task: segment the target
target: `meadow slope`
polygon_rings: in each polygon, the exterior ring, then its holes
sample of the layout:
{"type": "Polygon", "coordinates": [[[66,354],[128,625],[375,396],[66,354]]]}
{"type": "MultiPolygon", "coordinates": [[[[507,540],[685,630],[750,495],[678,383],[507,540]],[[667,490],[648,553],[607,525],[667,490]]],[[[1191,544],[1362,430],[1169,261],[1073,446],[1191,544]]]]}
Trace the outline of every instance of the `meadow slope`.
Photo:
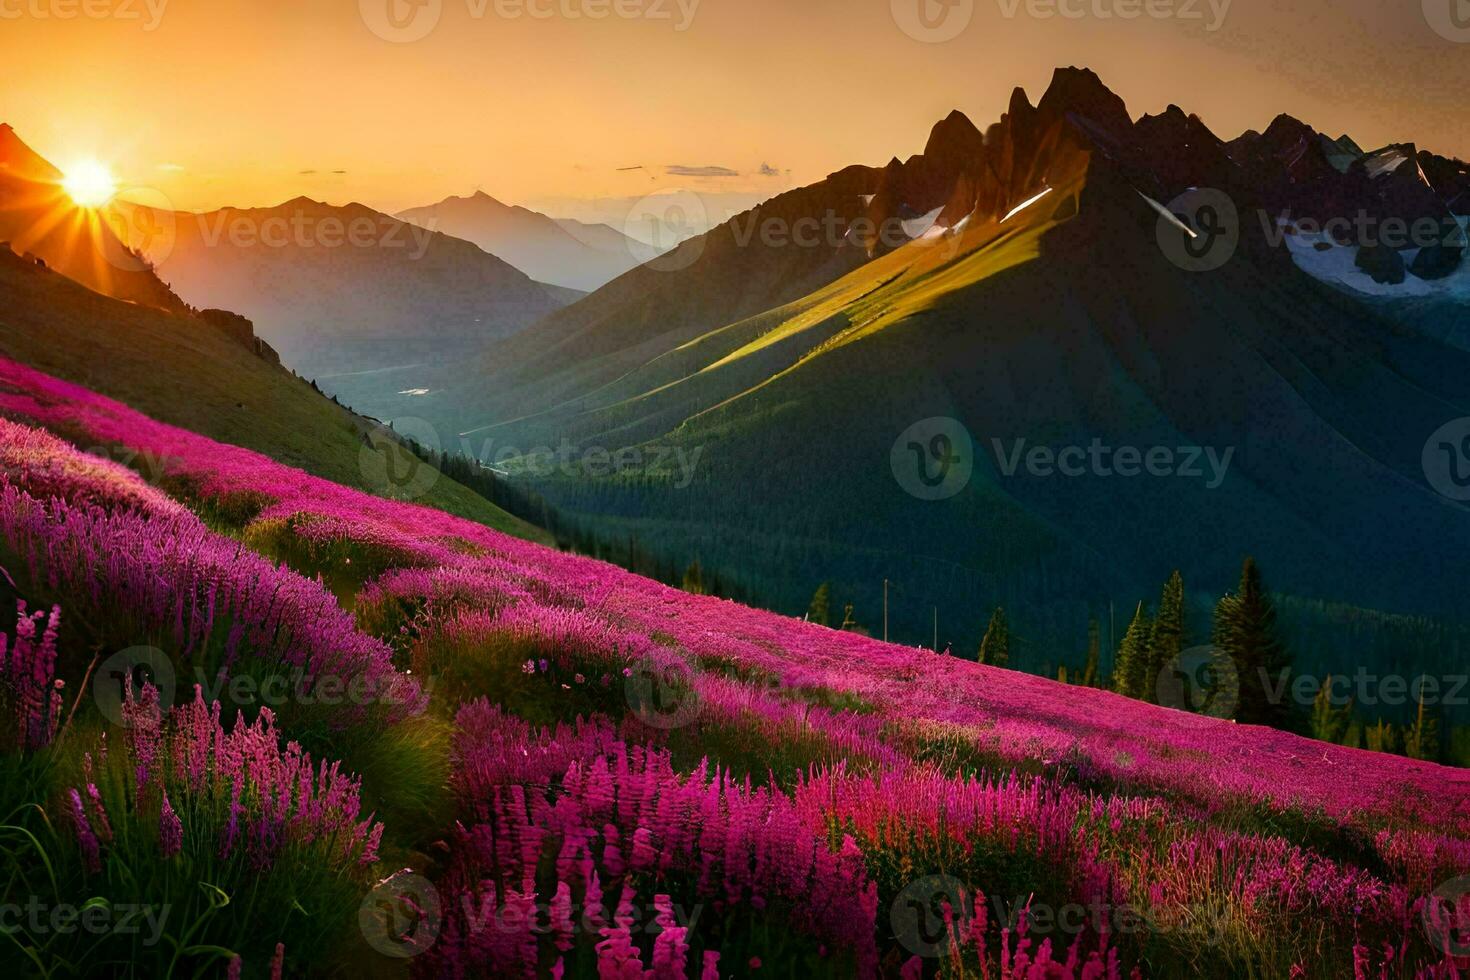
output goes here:
{"type": "Polygon", "coordinates": [[[14,941],[32,967],[131,968],[132,975],[372,972],[422,975],[1063,977],[1150,976],[1458,977],[1435,889],[1470,870],[1470,780],[1464,772],[1205,718],[848,634],[674,589],[423,506],[377,498],[175,427],[12,360],[1,361],[0,458],[0,567],[22,606],[0,704],[21,721],[0,739],[9,880],[71,901],[160,902],[188,913],[160,947],[115,935],[95,943],[23,928],[14,941]],[[118,700],[78,698],[99,658],[140,646],[157,651],[118,700]],[[157,487],[32,427],[165,460],[157,487]]]}
{"type": "MultiPolygon", "coordinates": [[[[56,273],[39,269],[0,249],[0,352],[136,406],[160,419],[222,441],[253,449],[327,479],[377,493],[393,494],[395,486],[382,476],[402,452],[377,424],[334,403],[302,379],[263,358],[201,318],[112,300],[56,273]]],[[[524,537],[545,540],[543,532],[499,509],[448,478],[428,489],[428,502],[449,511],[524,537]]]]}

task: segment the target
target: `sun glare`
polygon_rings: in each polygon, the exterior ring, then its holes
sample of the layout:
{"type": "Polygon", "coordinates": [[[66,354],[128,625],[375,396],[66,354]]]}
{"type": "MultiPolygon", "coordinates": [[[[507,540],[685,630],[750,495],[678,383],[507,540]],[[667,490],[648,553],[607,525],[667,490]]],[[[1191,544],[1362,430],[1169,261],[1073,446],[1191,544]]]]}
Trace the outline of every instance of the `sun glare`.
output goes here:
{"type": "Polygon", "coordinates": [[[98,208],[108,204],[117,191],[116,180],[107,166],[95,160],[88,160],[80,163],[69,169],[62,183],[63,188],[77,205],[87,208],[98,208]]]}

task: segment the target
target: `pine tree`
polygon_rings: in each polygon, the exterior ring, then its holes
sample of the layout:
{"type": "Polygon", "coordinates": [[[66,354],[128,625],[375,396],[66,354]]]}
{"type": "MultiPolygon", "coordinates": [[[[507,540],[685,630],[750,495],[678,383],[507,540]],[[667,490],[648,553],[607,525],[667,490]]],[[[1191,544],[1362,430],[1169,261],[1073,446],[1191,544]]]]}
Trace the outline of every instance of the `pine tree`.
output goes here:
{"type": "Polygon", "coordinates": [[[1333,704],[1332,696],[1333,678],[1329,676],[1326,683],[1319,692],[1314,703],[1311,721],[1311,734],[1313,738],[1335,744],[1345,744],[1352,722],[1352,705],[1337,706],[1333,704]]]}
{"type": "Polygon", "coordinates": [[[1088,650],[1086,662],[1081,682],[1083,686],[1094,687],[1098,685],[1100,665],[1100,623],[1094,618],[1089,621],[1088,636],[1088,650]]]}
{"type": "Polygon", "coordinates": [[[978,657],[979,663],[1004,668],[1009,666],[1009,640],[1008,627],[1004,609],[998,606],[992,615],[985,635],[980,646],[978,657]]]}
{"type": "Polygon", "coordinates": [[[1140,700],[1146,696],[1145,683],[1153,624],[1146,611],[1144,603],[1140,602],[1119,649],[1113,677],[1115,692],[1140,700]]]}
{"type": "Polygon", "coordinates": [[[683,591],[698,595],[702,595],[706,593],[702,569],[699,560],[695,559],[686,569],[683,576],[682,587],[683,591]]]}
{"type": "Polygon", "coordinates": [[[1414,725],[1405,730],[1404,739],[1404,754],[1411,758],[1427,761],[1437,761],[1440,753],[1438,726],[1437,720],[1428,714],[1422,686],[1414,725]]]}
{"type": "Polygon", "coordinates": [[[1184,648],[1185,628],[1184,590],[1181,573],[1176,570],[1165,585],[1147,648],[1148,652],[1140,689],[1134,696],[1153,703],[1157,702],[1158,681],[1164,670],[1176,663],[1184,648]]]}
{"type": "Polygon", "coordinates": [[[808,622],[824,626],[830,626],[830,583],[824,582],[819,586],[810,603],[807,615],[808,622]]]}
{"type": "Polygon", "coordinates": [[[1392,724],[1380,719],[1375,725],[1365,730],[1364,734],[1367,750],[1375,752],[1397,754],[1400,749],[1400,741],[1398,729],[1392,724]]]}
{"type": "Polygon", "coordinates": [[[1244,560],[1238,591],[1221,599],[1216,608],[1213,643],[1235,664],[1240,686],[1240,701],[1236,716],[1243,723],[1289,728],[1292,722],[1290,705],[1283,699],[1271,697],[1272,690],[1286,690],[1289,683],[1290,658],[1276,634],[1276,612],[1263,584],[1259,569],[1252,557],[1244,560]]]}

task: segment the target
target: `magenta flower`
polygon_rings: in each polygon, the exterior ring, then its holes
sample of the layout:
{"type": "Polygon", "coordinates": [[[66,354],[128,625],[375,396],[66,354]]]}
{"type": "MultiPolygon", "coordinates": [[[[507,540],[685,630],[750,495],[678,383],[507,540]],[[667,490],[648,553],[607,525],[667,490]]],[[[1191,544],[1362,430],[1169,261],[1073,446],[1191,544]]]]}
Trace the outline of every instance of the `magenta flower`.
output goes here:
{"type": "MultiPolygon", "coordinates": [[[[375,862],[383,825],[362,816],[358,781],[334,763],[316,762],[294,742],[283,745],[272,712],[263,708],[254,724],[238,718],[232,729],[223,727],[219,703],[207,704],[197,687],[194,700],[161,717],[154,728],[131,728],[127,754],[117,764],[128,766],[136,782],[128,798],[111,801],[115,814],[119,807],[141,808],[144,800],[159,799],[158,833],[161,853],[168,859],[181,850],[183,828],[172,800],[187,797],[196,808],[225,815],[216,831],[216,853],[222,861],[238,857],[261,871],[272,866],[280,853],[288,849],[317,848],[314,859],[350,869],[375,862]]],[[[77,790],[72,790],[74,816],[85,855],[98,850],[98,842],[77,790]]],[[[157,705],[157,692],[146,684],[134,705],[157,705]]],[[[190,833],[202,833],[196,824],[190,833]]]]}
{"type": "Polygon", "coordinates": [[[113,833],[108,816],[97,786],[89,781],[87,785],[88,803],[92,819],[95,821],[97,833],[100,841],[105,844],[113,839],[113,833]]]}
{"type": "Polygon", "coordinates": [[[185,508],[123,465],[78,450],[69,443],[46,432],[0,418],[0,482],[9,482],[36,499],[55,498],[74,505],[94,505],[108,509],[132,510],[142,514],[174,519],[188,519],[192,516],[185,508]]]}
{"type": "Polygon", "coordinates": [[[55,678],[60,609],[54,606],[49,615],[39,612],[29,615],[24,601],[17,603],[17,619],[13,644],[8,634],[0,631],[0,707],[6,717],[5,724],[14,735],[0,735],[0,748],[11,742],[22,752],[36,752],[49,746],[57,734],[61,707],[62,682],[55,678]],[[46,625],[36,635],[43,619],[46,625]]]}
{"type": "Polygon", "coordinates": [[[71,807],[71,815],[81,849],[84,864],[88,872],[95,874],[101,871],[100,847],[98,839],[86,815],[81,796],[76,789],[70,789],[69,796],[71,807]]]}
{"type": "Polygon", "coordinates": [[[177,855],[182,847],[182,823],[173,808],[166,792],[164,792],[162,799],[159,830],[160,848],[163,859],[168,859],[177,855]]]}
{"type": "MultiPolygon", "coordinates": [[[[876,886],[868,881],[860,852],[848,842],[835,852],[828,848],[825,828],[805,824],[795,803],[777,790],[750,786],[701,765],[692,775],[678,773],[666,752],[621,741],[594,724],[539,732],[483,701],[461,709],[455,746],[457,791],[475,822],[456,833],[453,864],[440,889],[459,896],[445,902],[452,923],[464,908],[483,908],[514,885],[550,898],[553,944],[568,902],[581,890],[586,904],[602,907],[602,882],[621,882],[621,894],[610,924],[601,925],[597,949],[599,976],[644,977],[644,955],[632,938],[637,893],[633,883],[667,874],[685,877],[694,900],[751,908],[780,902],[785,925],[817,939],[855,952],[862,974],[876,970],[876,886]],[[542,853],[556,853],[555,876],[542,876],[542,853]]],[[[519,930],[532,944],[476,942],[473,921],[463,920],[447,930],[424,964],[433,972],[516,973],[537,961],[535,936],[519,930]]],[[[643,897],[657,909],[660,929],[652,948],[653,976],[685,975],[692,938],[674,917],[670,894],[655,890],[643,897]]]]}

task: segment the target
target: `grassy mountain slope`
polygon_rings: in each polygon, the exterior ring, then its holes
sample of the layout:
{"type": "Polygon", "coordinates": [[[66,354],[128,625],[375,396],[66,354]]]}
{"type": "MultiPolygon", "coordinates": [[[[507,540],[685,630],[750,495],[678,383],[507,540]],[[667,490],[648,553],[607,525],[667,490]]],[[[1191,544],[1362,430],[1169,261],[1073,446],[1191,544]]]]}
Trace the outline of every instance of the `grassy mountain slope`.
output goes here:
{"type": "MultiPolygon", "coordinates": [[[[707,502],[715,523],[758,526],[771,518],[760,501],[733,502],[729,489],[758,479],[761,500],[832,500],[802,515],[829,552],[918,554],[997,572],[979,594],[1005,596],[1005,584],[1054,556],[1047,592],[1099,595],[1130,580],[1140,589],[1184,563],[1201,583],[1225,582],[1244,551],[1256,552],[1291,587],[1411,608],[1453,608],[1470,515],[1424,485],[1419,456],[1428,434],[1470,407],[1453,373],[1467,368],[1464,357],[1321,295],[1305,313],[1299,291],[1279,289],[1251,274],[1203,292],[1156,255],[1128,250],[1080,225],[1058,230],[1046,243],[1048,257],[920,300],[891,287],[868,298],[871,319],[743,392],[710,391],[708,406],[670,428],[671,438],[687,447],[706,446],[708,494],[665,506],[697,512],[707,502]],[[1032,445],[1201,446],[1235,451],[1225,485],[1211,490],[1202,481],[1005,475],[992,444],[997,438],[1008,452],[1020,438],[1032,445]],[[934,506],[905,496],[886,466],[893,439],[912,421],[936,416],[962,419],[977,441],[977,474],[967,495],[934,506]],[[1043,558],[1006,546],[1017,528],[1038,522],[1049,530],[1043,558]],[[1127,285],[1141,276],[1155,285],[1146,306],[1127,285]],[[894,526],[907,529],[900,543],[887,536],[894,526]]],[[[625,406],[613,406],[600,429],[623,431],[625,406]]],[[[983,253],[956,263],[952,275],[983,262],[983,253]]],[[[1139,213],[1135,231],[1148,234],[1147,215],[1139,213]]]]}
{"type": "MultiPolygon", "coordinates": [[[[101,296],[58,274],[32,266],[15,257],[0,255],[0,353],[117,399],[155,417],[221,441],[253,449],[324,478],[362,489],[375,490],[363,462],[365,421],[323,397],[307,383],[263,359],[204,320],[123,303],[101,296]]],[[[524,537],[539,538],[541,533],[446,478],[438,478],[424,501],[448,511],[524,537]]]]}
{"type": "MultiPolygon", "coordinates": [[[[1004,221],[973,222],[961,230],[922,240],[880,256],[796,302],[711,331],[676,347],[599,388],[537,414],[522,417],[504,427],[546,438],[559,433],[587,439],[612,429],[635,441],[656,437],[689,417],[756,391],[815,359],[871,337],[905,317],[924,315],[941,297],[1039,257],[1042,237],[1075,210],[1082,177],[1079,160],[1073,159],[1071,172],[1061,167],[1051,176],[1055,191],[1032,212],[1004,221]]],[[[483,430],[493,434],[500,425],[483,430]]]]}

